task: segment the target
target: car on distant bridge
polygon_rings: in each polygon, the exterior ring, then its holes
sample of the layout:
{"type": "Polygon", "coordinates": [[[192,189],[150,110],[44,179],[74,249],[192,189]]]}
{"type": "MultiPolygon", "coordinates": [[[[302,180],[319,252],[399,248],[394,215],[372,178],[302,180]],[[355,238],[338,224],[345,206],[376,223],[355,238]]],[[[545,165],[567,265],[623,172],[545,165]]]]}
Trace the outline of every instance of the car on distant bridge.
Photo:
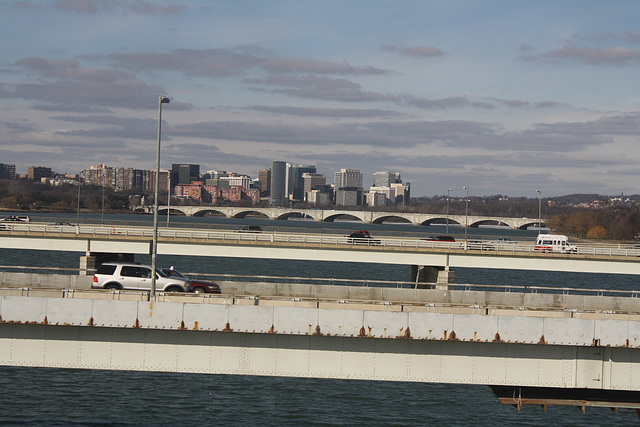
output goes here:
{"type": "Polygon", "coordinates": [[[255,225],[247,225],[249,226],[245,226],[238,230],[236,231],[243,233],[260,233],[263,231],[261,226],[255,225]]]}
{"type": "Polygon", "coordinates": [[[381,241],[378,239],[373,239],[368,230],[361,230],[352,232],[348,236],[348,243],[355,245],[369,245],[367,246],[376,245],[380,245],[381,241]]]}
{"type": "Polygon", "coordinates": [[[425,240],[432,241],[453,242],[455,242],[456,241],[454,237],[450,236],[443,235],[439,236],[430,236],[425,239],[425,240]]]}

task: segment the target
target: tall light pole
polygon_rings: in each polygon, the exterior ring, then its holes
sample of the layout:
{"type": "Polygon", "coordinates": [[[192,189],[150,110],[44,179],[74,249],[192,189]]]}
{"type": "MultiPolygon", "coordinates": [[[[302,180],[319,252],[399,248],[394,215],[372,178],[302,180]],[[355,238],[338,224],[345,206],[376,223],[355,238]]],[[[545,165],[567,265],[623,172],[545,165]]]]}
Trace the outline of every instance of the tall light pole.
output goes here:
{"type": "MultiPolygon", "coordinates": [[[[168,182],[168,193],[167,200],[168,198],[167,211],[167,227],[169,227],[170,217],[170,208],[171,190],[170,183],[168,182]]],[[[169,182],[169,177],[168,175],[167,179],[169,182]]]]}
{"type": "Polygon", "coordinates": [[[104,225],[104,211],[105,193],[105,188],[106,176],[104,168],[102,171],[102,211],[101,224],[104,225]]]}
{"type": "Polygon", "coordinates": [[[445,234],[448,235],[449,217],[449,209],[450,193],[452,190],[452,188],[448,188],[447,195],[446,217],[446,230],[445,234]]]}
{"type": "Polygon", "coordinates": [[[464,186],[463,189],[466,189],[466,201],[465,220],[465,241],[467,240],[468,228],[468,216],[469,196],[469,188],[468,186],[464,186]]]}
{"type": "Polygon", "coordinates": [[[79,234],[79,229],[80,209],[80,188],[81,184],[80,173],[78,175],[78,186],[77,205],[77,219],[76,223],[77,231],[79,234]]]}
{"type": "Polygon", "coordinates": [[[536,191],[539,195],[539,209],[538,222],[539,234],[541,234],[541,192],[540,190],[536,190],[536,191]]]}
{"type": "Polygon", "coordinates": [[[156,284],[157,252],[158,228],[158,210],[159,188],[160,158],[161,136],[161,126],[162,104],[170,102],[169,98],[160,95],[159,100],[158,129],[157,151],[155,183],[154,204],[153,238],[152,245],[152,269],[150,299],[155,298],[156,284]]]}

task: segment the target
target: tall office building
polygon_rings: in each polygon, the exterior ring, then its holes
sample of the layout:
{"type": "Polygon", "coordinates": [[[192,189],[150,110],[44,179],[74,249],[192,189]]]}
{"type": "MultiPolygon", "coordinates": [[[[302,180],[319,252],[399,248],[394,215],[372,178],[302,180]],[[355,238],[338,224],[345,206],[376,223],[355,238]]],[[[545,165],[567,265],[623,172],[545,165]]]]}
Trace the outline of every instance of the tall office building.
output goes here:
{"type": "Polygon", "coordinates": [[[258,179],[260,183],[261,187],[261,195],[266,196],[270,196],[271,174],[271,169],[265,169],[259,171],[259,177],[258,179]]]}
{"type": "Polygon", "coordinates": [[[401,177],[399,172],[385,171],[378,171],[373,174],[373,187],[390,187],[391,184],[396,183],[402,183],[401,177]]]}
{"type": "Polygon", "coordinates": [[[272,165],[271,178],[271,203],[275,205],[279,205],[283,203],[285,199],[286,175],[286,163],[282,161],[273,161],[272,165]]]}
{"type": "Polygon", "coordinates": [[[300,201],[304,199],[304,183],[303,174],[307,173],[314,174],[316,173],[316,167],[312,165],[293,165],[287,164],[287,176],[286,197],[290,200],[300,201]]]}
{"type": "Polygon", "coordinates": [[[31,166],[33,167],[28,167],[27,174],[28,179],[38,181],[42,178],[52,178],[52,172],[51,168],[46,167],[42,166],[31,166]]]}
{"type": "Polygon", "coordinates": [[[0,179],[15,179],[16,172],[15,171],[15,163],[13,164],[8,164],[0,163],[0,179]]]}
{"type": "Polygon", "coordinates": [[[304,173],[302,176],[304,183],[304,193],[305,195],[315,189],[326,186],[326,178],[323,174],[311,173],[304,173]]]}
{"type": "Polygon", "coordinates": [[[172,187],[179,184],[191,184],[192,181],[198,181],[200,178],[199,169],[199,165],[191,164],[172,164],[171,177],[171,183],[172,187]]]}
{"type": "Polygon", "coordinates": [[[362,174],[360,170],[354,169],[341,169],[341,172],[334,172],[334,186],[336,190],[340,188],[349,187],[358,188],[362,188],[362,174]]]}

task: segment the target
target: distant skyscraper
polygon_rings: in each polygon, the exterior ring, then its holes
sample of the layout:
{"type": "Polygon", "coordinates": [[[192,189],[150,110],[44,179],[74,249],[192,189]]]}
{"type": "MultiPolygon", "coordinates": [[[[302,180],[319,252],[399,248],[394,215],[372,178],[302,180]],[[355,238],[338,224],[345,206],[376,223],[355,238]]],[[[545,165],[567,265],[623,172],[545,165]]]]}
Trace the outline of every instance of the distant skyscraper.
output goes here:
{"type": "Polygon", "coordinates": [[[312,165],[293,165],[287,164],[287,183],[286,190],[287,188],[286,196],[291,200],[303,200],[304,196],[304,183],[303,174],[308,173],[316,174],[316,167],[312,165]]]}
{"type": "Polygon", "coordinates": [[[334,186],[336,190],[340,188],[350,187],[355,188],[362,188],[362,174],[360,170],[354,169],[341,169],[341,172],[334,172],[334,186]]]}
{"type": "Polygon", "coordinates": [[[27,179],[39,181],[42,178],[48,178],[52,177],[52,172],[51,168],[46,167],[42,166],[28,167],[27,177],[29,178],[27,179]]]}
{"type": "Polygon", "coordinates": [[[192,181],[197,181],[200,179],[199,174],[199,165],[191,164],[172,164],[172,171],[171,175],[172,185],[173,186],[180,184],[186,185],[191,184],[192,181]]]}
{"type": "Polygon", "coordinates": [[[402,183],[401,177],[399,172],[385,171],[378,171],[373,174],[373,187],[388,187],[394,183],[402,183]]]}
{"type": "Polygon", "coordinates": [[[271,175],[271,203],[277,205],[282,204],[285,198],[286,176],[286,163],[282,161],[273,161],[271,175]]]}
{"type": "Polygon", "coordinates": [[[311,173],[303,173],[302,177],[304,182],[304,193],[305,195],[313,190],[326,185],[326,178],[323,174],[311,173]]]}
{"type": "Polygon", "coordinates": [[[0,179],[15,179],[16,172],[15,169],[15,164],[8,164],[0,163],[0,179]]]}
{"type": "Polygon", "coordinates": [[[271,169],[263,169],[265,170],[260,170],[259,173],[258,178],[261,185],[261,195],[266,196],[270,196],[271,174],[271,169]]]}

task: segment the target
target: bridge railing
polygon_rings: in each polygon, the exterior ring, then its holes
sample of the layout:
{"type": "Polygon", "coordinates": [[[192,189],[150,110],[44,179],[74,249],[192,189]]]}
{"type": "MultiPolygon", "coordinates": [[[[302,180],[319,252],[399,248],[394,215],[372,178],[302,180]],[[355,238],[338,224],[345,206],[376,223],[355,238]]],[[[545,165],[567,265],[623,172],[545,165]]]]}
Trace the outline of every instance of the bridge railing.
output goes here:
{"type": "MultiPolygon", "coordinates": [[[[459,249],[471,251],[485,251],[523,253],[540,253],[533,242],[516,242],[506,243],[474,240],[449,242],[445,241],[437,241],[415,238],[381,237],[350,237],[342,235],[300,233],[252,232],[182,228],[159,228],[158,237],[247,242],[256,242],[306,244],[341,246],[366,247],[453,249],[459,249]]],[[[35,223],[14,223],[10,224],[0,224],[0,233],[20,232],[66,235],[76,234],[96,236],[96,237],[109,236],[153,238],[153,229],[149,227],[98,226],[84,225],[51,225],[35,223]]],[[[640,244],[613,244],[591,243],[589,244],[576,244],[577,254],[590,255],[630,257],[640,257],[640,244]]]]}

